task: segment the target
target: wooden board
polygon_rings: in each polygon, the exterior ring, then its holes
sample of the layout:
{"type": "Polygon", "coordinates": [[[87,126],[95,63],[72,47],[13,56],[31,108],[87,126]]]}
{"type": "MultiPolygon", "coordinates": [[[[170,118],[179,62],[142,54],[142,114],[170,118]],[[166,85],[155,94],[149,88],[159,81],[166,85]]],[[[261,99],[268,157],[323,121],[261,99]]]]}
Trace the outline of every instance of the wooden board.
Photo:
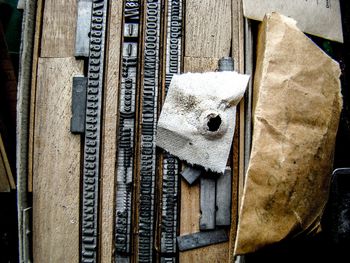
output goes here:
{"type": "Polygon", "coordinates": [[[74,57],[75,41],[76,22],[77,12],[77,0],[45,0],[42,26],[43,30],[41,48],[41,57],[74,57]]]}
{"type": "Polygon", "coordinates": [[[228,56],[230,51],[231,43],[231,0],[222,0],[218,1],[206,0],[201,1],[186,1],[185,16],[185,56],[196,57],[207,57],[220,58],[223,56],[228,56]]]}
{"type": "Polygon", "coordinates": [[[72,58],[40,58],[38,66],[36,109],[34,136],[33,191],[33,252],[34,262],[79,262],[79,199],[80,177],[80,136],[71,134],[70,129],[72,77],[77,74],[82,74],[83,63],[72,58]]]}
{"type": "MultiPolygon", "coordinates": [[[[180,221],[180,235],[190,234],[199,231],[200,204],[199,197],[199,193],[200,191],[198,182],[190,187],[187,182],[181,179],[181,191],[180,195],[181,200],[180,221]]],[[[229,256],[229,242],[213,245],[189,251],[181,252],[179,258],[180,262],[218,262],[228,262],[229,256]]],[[[214,58],[200,57],[202,58],[193,58],[185,57],[184,64],[184,72],[198,72],[215,71],[218,67],[217,63],[218,59],[214,58]]],[[[228,56],[228,54],[224,54],[221,56],[228,56]]]]}
{"type": "Polygon", "coordinates": [[[101,263],[108,263],[112,262],[114,246],[115,188],[116,166],[116,145],[118,128],[117,125],[118,103],[119,78],[120,56],[120,43],[122,23],[122,1],[112,1],[110,6],[109,17],[108,34],[107,38],[106,73],[104,95],[104,105],[102,133],[101,179],[101,205],[100,246],[101,256],[100,254],[101,263]]]}

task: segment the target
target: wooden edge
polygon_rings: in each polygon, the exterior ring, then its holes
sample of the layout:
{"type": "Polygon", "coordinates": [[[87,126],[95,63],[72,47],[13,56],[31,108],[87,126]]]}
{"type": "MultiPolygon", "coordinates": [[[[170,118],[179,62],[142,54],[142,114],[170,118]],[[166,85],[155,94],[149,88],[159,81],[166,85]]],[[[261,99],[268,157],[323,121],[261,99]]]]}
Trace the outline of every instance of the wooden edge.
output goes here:
{"type": "Polygon", "coordinates": [[[100,237],[99,241],[100,263],[109,263],[113,261],[114,247],[114,233],[115,211],[115,205],[116,163],[117,138],[118,128],[117,126],[118,102],[121,47],[120,49],[122,32],[121,33],[123,1],[110,1],[109,12],[108,29],[106,45],[106,69],[105,74],[104,105],[101,143],[102,147],[101,152],[101,167],[100,216],[100,237]]]}
{"type": "Polygon", "coordinates": [[[29,125],[28,148],[28,192],[33,192],[33,162],[34,140],[34,133],[35,113],[36,91],[38,61],[40,54],[40,46],[42,26],[43,8],[43,0],[37,0],[37,6],[35,26],[35,31],[33,53],[32,72],[31,91],[29,115],[29,125]]]}
{"type": "MultiPolygon", "coordinates": [[[[245,129],[245,100],[243,97],[237,108],[237,119],[235,135],[233,146],[234,148],[233,163],[234,165],[232,185],[232,214],[230,234],[229,258],[229,262],[234,262],[234,258],[233,254],[236,236],[238,218],[239,206],[242,195],[244,179],[244,163],[245,129]]],[[[244,73],[244,22],[242,0],[232,0],[232,43],[231,47],[232,51],[232,55],[235,65],[235,72],[244,73]]]]}
{"type": "MultiPolygon", "coordinates": [[[[180,235],[191,234],[199,231],[200,207],[200,188],[198,182],[193,185],[189,186],[185,180],[181,179],[180,206],[180,235]]],[[[217,244],[192,250],[181,252],[179,254],[179,262],[227,262],[229,258],[229,242],[225,242],[223,243],[217,244]]],[[[200,72],[215,71],[218,66],[218,62],[220,58],[204,57],[192,57],[184,56],[184,72],[200,72]]]]}
{"type": "Polygon", "coordinates": [[[12,190],[17,188],[15,182],[7,156],[3,142],[1,134],[0,135],[0,149],[2,160],[3,160],[6,172],[8,181],[10,186],[12,190]]]}

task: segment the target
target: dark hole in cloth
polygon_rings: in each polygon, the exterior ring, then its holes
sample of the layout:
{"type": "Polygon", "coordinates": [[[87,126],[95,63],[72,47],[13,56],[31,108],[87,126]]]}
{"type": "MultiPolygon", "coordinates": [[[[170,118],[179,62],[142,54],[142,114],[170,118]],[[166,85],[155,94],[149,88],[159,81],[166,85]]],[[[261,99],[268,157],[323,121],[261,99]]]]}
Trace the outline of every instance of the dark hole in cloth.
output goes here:
{"type": "Polygon", "coordinates": [[[209,120],[207,124],[207,125],[209,129],[209,131],[213,132],[218,131],[222,121],[221,120],[220,116],[218,115],[215,117],[209,118],[209,120]]]}

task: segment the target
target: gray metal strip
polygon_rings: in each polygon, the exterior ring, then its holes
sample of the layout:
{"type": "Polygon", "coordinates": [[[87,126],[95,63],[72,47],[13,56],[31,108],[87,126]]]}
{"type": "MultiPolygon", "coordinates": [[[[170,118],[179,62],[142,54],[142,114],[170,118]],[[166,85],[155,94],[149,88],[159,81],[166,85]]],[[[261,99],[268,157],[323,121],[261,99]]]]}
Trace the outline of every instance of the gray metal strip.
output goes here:
{"type": "Polygon", "coordinates": [[[98,258],[97,252],[98,248],[98,230],[99,198],[100,150],[101,114],[102,103],[104,58],[105,44],[106,19],[108,0],[93,0],[92,9],[91,25],[88,68],[88,81],[87,94],[85,136],[84,145],[83,178],[82,214],[81,237],[81,262],[86,263],[90,263],[97,262],[98,258]]]}
{"type": "Polygon", "coordinates": [[[143,54],[142,70],[143,74],[142,84],[142,97],[141,101],[142,107],[141,118],[140,157],[140,188],[138,222],[138,251],[137,262],[152,262],[153,258],[154,226],[154,211],[155,189],[156,167],[156,146],[155,142],[156,136],[157,107],[159,79],[159,73],[160,63],[159,56],[160,38],[161,0],[145,0],[145,19],[143,54]]]}
{"type": "Polygon", "coordinates": [[[31,68],[32,64],[34,36],[36,5],[36,1],[28,0],[19,2],[19,7],[24,9],[23,14],[19,66],[17,93],[17,108],[16,137],[16,166],[17,188],[17,204],[18,226],[19,256],[19,262],[24,263],[31,262],[30,253],[30,243],[26,234],[26,233],[30,228],[29,220],[27,220],[26,213],[28,206],[27,192],[28,182],[28,145],[29,123],[29,114],[31,75],[32,73],[31,68]]]}
{"type": "Polygon", "coordinates": [[[173,257],[161,257],[160,262],[163,263],[176,263],[176,258],[175,256],[173,257]]]}
{"type": "Polygon", "coordinates": [[[231,223],[231,209],[232,197],[231,193],[232,185],[232,176],[231,172],[232,172],[230,167],[227,167],[224,173],[224,174],[219,175],[219,176],[216,183],[216,209],[217,207],[216,214],[216,226],[229,226],[231,223]]]}
{"type": "MultiPolygon", "coordinates": [[[[166,152],[163,156],[162,207],[161,232],[161,253],[167,253],[167,257],[161,258],[161,262],[176,262],[176,255],[177,249],[176,242],[178,223],[178,212],[179,168],[179,160],[166,152]]],[[[183,0],[167,0],[167,5],[166,44],[165,48],[166,52],[165,77],[165,92],[167,92],[170,85],[171,79],[174,74],[179,74],[181,69],[182,49],[182,12],[183,8],[182,6],[183,0]]]]}
{"type": "Polygon", "coordinates": [[[84,133],[85,131],[85,121],[86,103],[87,77],[81,76],[75,76],[74,78],[73,76],[72,98],[72,113],[71,124],[70,129],[72,133],[84,133]]]}
{"type": "Polygon", "coordinates": [[[31,253],[29,248],[30,246],[31,239],[30,237],[32,233],[30,226],[32,221],[31,219],[32,217],[32,209],[30,206],[29,208],[23,209],[23,226],[24,226],[23,230],[23,234],[24,242],[26,249],[23,250],[23,256],[24,262],[29,263],[31,262],[31,253]]]}
{"type": "Polygon", "coordinates": [[[134,163],[136,119],[136,94],[138,70],[138,60],[140,16],[140,0],[126,0],[124,4],[124,28],[122,48],[122,68],[121,85],[119,95],[119,129],[117,151],[117,169],[116,208],[115,239],[115,249],[116,253],[115,262],[130,262],[131,250],[132,224],[132,199],[134,175],[134,163]]]}
{"type": "Polygon", "coordinates": [[[180,251],[185,251],[210,245],[224,242],[228,241],[228,236],[225,230],[221,229],[219,230],[207,231],[199,232],[187,235],[177,237],[178,246],[180,251]]]}
{"type": "Polygon", "coordinates": [[[75,56],[78,57],[88,57],[89,55],[89,36],[91,23],[92,1],[93,0],[79,0],[78,2],[77,15],[76,36],[75,43],[75,56]]]}
{"type": "Polygon", "coordinates": [[[215,189],[216,185],[215,178],[213,178],[206,176],[204,176],[200,178],[200,208],[201,212],[200,221],[200,230],[211,230],[215,228],[216,210],[215,206],[216,204],[215,197],[216,199],[215,189]]]}

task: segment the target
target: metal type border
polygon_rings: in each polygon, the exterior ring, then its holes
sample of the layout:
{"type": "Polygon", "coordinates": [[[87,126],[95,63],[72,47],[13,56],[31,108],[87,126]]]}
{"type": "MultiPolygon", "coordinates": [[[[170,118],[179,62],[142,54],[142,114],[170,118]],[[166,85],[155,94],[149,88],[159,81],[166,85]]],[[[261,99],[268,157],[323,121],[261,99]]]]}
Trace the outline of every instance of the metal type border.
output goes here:
{"type": "Polygon", "coordinates": [[[99,165],[100,159],[101,116],[104,72],[104,63],[105,37],[108,0],[93,0],[92,9],[90,39],[88,69],[88,80],[87,95],[85,133],[83,167],[83,181],[82,185],[83,189],[82,203],[81,242],[81,262],[86,263],[90,263],[97,262],[98,244],[99,186],[99,177],[100,169],[99,165]]]}

